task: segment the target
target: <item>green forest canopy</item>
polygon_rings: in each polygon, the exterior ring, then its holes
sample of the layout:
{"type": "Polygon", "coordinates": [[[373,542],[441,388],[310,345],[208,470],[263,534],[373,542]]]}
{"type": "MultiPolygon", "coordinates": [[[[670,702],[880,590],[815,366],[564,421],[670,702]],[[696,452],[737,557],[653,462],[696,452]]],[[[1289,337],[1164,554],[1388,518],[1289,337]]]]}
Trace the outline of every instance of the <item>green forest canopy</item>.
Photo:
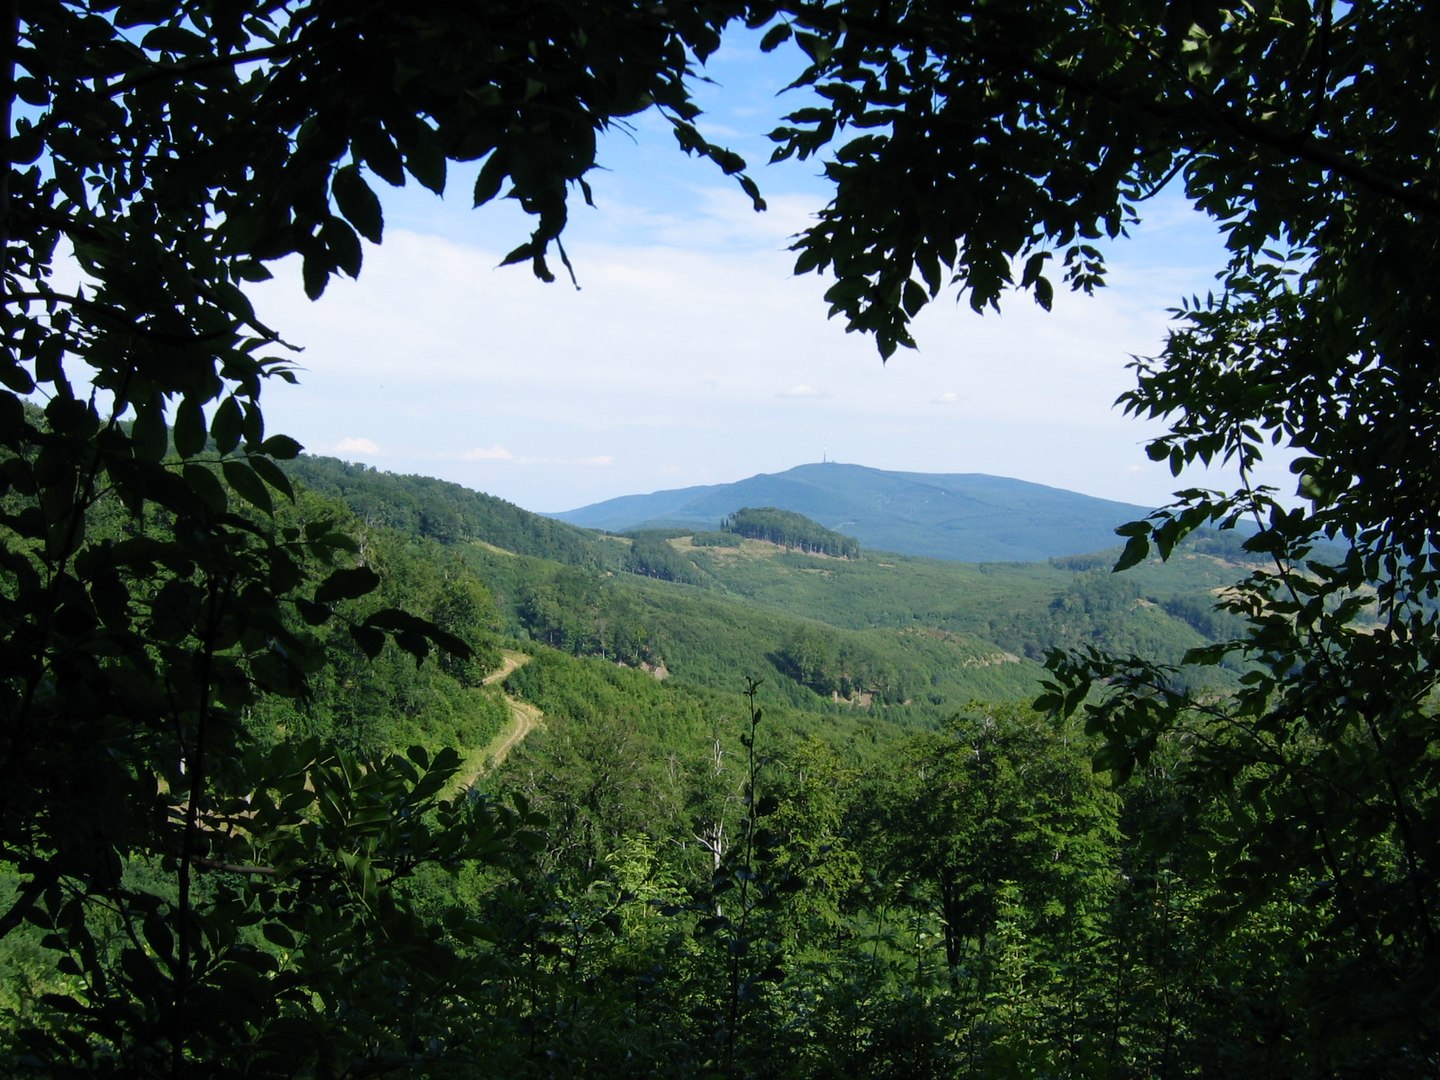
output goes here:
{"type": "Polygon", "coordinates": [[[800,514],[771,507],[757,508],[746,508],[737,509],[721,523],[721,531],[729,531],[748,538],[765,540],[789,548],[794,547],[808,553],[816,553],[845,558],[856,558],[859,554],[859,544],[854,539],[824,527],[800,514]]]}
{"type": "MultiPolygon", "coordinates": [[[[1174,546],[1199,524],[1255,520],[1248,548],[1272,561],[1220,597],[1245,630],[1188,658],[1247,670],[1234,695],[1190,694],[1151,656],[1055,655],[1045,708],[1082,717],[1100,768],[1139,783],[1159,769],[1188,793],[1187,822],[1208,828],[1207,909],[1260,944],[1247,985],[1275,985],[1269,1016],[1324,1002],[1279,1072],[1421,1072],[1436,1054],[1438,790],[1434,730],[1437,386],[1433,364],[1436,232],[1436,10],[1416,0],[1347,5],[1278,0],[1234,8],[1193,0],[1097,0],[1093,4],[767,3],[389,5],[38,0],[6,7],[0,81],[7,169],[0,184],[0,529],[0,857],[14,870],[0,935],[38,925],[62,975],[13,1052],[175,1074],[250,1046],[257,1065],[465,1044],[439,1003],[444,949],[418,968],[405,951],[435,942],[430,902],[401,883],[475,864],[498,868],[543,842],[528,805],[441,799],[453,759],[423,750],[366,764],[318,743],[257,741],[247,725],[267,693],[301,699],[327,669],[328,626],[366,656],[471,651],[434,619],[361,603],[381,579],[339,515],[291,516],[292,484],[275,463],[298,453],[294,440],[264,430],[263,382],[296,377],[281,333],[258,323],[243,290],[275,259],[297,255],[312,298],[385,233],[377,182],[516,199],[535,227],[506,258],[550,279],[572,193],[585,197],[598,133],[649,107],[667,118],[682,150],[711,160],[763,206],[745,162],[704,135],[688,87],[731,23],[763,28],[765,48],[794,46],[795,82],[819,93],[773,134],[777,157],[818,158],[835,194],[794,245],[797,272],[827,274],[830,310],[891,355],[922,308],[952,289],[978,311],[1019,289],[1048,307],[1058,284],[1089,291],[1105,280],[1100,240],[1139,227],[1146,199],[1172,184],[1223,228],[1229,257],[1214,296],[1184,303],[1161,354],[1138,360],[1125,409],[1169,424],[1148,448],[1154,460],[1225,462],[1238,472],[1234,492],[1192,491],[1129,530],[1122,567],[1174,546]],[[1293,509],[1249,476],[1272,445],[1293,452],[1303,502],[1293,509]],[[1338,566],[1310,559],[1317,535],[1347,546],[1338,566]],[[360,1018],[331,1043],[313,1037],[339,1014],[360,1018]],[[346,977],[363,955],[369,979],[346,977]]],[[[720,1072],[743,1072],[748,990],[772,969],[742,965],[769,893],[748,883],[769,854],[753,766],[743,784],[743,843],[714,867],[742,899],[711,927],[727,945],[692,1020],[714,1005],[720,1072]]],[[[945,916],[950,952],[1001,934],[963,898],[945,916]]],[[[970,1045],[989,1067],[1025,1072],[1039,1038],[970,1045]]],[[[1132,826],[1162,851],[1185,831],[1157,812],[1132,826]]],[[[1022,891],[980,891],[982,913],[1030,910],[1022,891]]],[[[449,915],[455,957],[490,935],[449,915]]],[[[1175,1016],[1146,1029],[1173,1046],[1175,1016]]]]}

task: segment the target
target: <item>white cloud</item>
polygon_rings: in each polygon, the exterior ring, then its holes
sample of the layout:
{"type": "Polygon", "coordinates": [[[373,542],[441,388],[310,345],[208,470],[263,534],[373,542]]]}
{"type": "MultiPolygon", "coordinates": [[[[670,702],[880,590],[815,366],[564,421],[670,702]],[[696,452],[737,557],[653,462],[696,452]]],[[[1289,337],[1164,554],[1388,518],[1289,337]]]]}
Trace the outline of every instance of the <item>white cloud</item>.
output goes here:
{"type": "Polygon", "coordinates": [[[371,439],[358,437],[344,437],[330,447],[330,452],[343,454],[348,453],[353,453],[377,456],[381,454],[381,450],[378,444],[371,439]]]}
{"type": "Polygon", "coordinates": [[[1181,481],[1143,462],[1143,445],[1160,427],[1123,417],[1111,405],[1134,381],[1126,361],[1159,350],[1168,324],[1163,309],[1202,280],[1169,235],[1143,260],[1116,261],[1111,287],[1090,298],[1060,292],[1049,315],[1024,296],[1010,297],[1003,316],[977,316],[950,301],[930,305],[913,328],[920,347],[881,363],[872,341],[825,317],[825,278],[793,278],[786,244],[815,200],[767,193],[773,210],[757,216],[739,193],[686,179],[676,187],[685,197],[645,199],[643,189],[610,190],[595,213],[578,207],[565,243],[583,289],[538,283],[524,267],[497,268],[501,253],[528,232],[527,223],[485,210],[464,215],[445,203],[430,218],[390,211],[385,246],[368,249],[360,281],[334,281],[318,304],[304,301],[298,266],[277,264],[276,282],[253,290],[262,319],[304,347],[300,387],[266,391],[266,425],[312,444],[383,457],[392,468],[437,474],[538,510],[571,507],[646,490],[734,480],[818,459],[820,448],[844,439],[843,459],[879,468],[1006,475],[1137,503],[1160,504],[1181,481]]]}

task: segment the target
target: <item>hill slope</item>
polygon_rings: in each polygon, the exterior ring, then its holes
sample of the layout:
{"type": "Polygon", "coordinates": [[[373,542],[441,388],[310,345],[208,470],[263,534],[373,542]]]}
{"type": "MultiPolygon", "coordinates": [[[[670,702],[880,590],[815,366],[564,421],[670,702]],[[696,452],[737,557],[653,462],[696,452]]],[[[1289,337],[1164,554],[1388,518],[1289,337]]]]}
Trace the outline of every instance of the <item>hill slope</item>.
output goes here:
{"type": "MultiPolygon", "coordinates": [[[[495,630],[512,639],[666,674],[669,683],[731,694],[746,674],[764,680],[767,701],[832,719],[860,707],[871,720],[931,726],[969,700],[1025,700],[1038,692],[1041,659],[1050,648],[1089,645],[1176,663],[1187,649],[1225,635],[1227,628],[1214,612],[1214,594],[1238,576],[1239,540],[1231,535],[1206,539],[1211,555],[1185,550],[1163,566],[1150,560],[1122,576],[1109,573],[1116,551],[1025,563],[958,563],[865,550],[854,558],[835,558],[752,539],[721,546],[685,535],[604,536],[530,513],[498,499],[428,478],[397,476],[324,458],[303,457],[289,464],[294,478],[313,492],[341,500],[377,534],[378,548],[430,558],[435,585],[473,575],[494,603],[495,630]]],[[[388,575],[405,600],[418,569],[388,575]]],[[[1068,494],[1000,480],[999,485],[1063,496],[1068,494]]],[[[901,476],[895,488],[903,496],[912,478],[901,476]]]]}
{"type": "Polygon", "coordinates": [[[592,534],[528,511],[496,497],[431,477],[395,474],[329,457],[304,454],[284,464],[286,473],[305,488],[323,496],[342,500],[363,521],[448,545],[478,540],[512,551],[571,565],[588,565],[603,561],[604,541],[592,534]]]}
{"type": "Polygon", "coordinates": [[[1028,482],[979,474],[933,474],[884,471],[848,463],[805,464],[778,474],[763,474],[729,484],[702,486],[618,498],[552,515],[571,524],[614,532],[666,527],[715,529],[723,517],[743,507],[772,507],[801,513],[824,526],[857,539],[864,547],[952,561],[1035,561],[1105,548],[1116,544],[1114,527],[1144,516],[1148,508],[1096,498],[1028,482]]]}

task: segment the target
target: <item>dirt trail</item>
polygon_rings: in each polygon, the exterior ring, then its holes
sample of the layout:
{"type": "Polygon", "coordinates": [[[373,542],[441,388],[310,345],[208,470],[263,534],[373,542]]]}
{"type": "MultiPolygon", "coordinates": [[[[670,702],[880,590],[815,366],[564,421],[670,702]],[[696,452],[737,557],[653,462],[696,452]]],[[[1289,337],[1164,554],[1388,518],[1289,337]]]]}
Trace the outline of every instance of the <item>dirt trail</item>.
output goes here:
{"type": "MultiPolygon", "coordinates": [[[[499,766],[513,749],[519,745],[536,727],[543,725],[543,714],[536,706],[507,695],[505,699],[512,721],[486,746],[472,749],[453,783],[453,790],[459,791],[472,786],[485,773],[499,766]]],[[[490,685],[503,679],[532,658],[527,654],[511,650],[502,650],[502,665],[483,679],[483,685],[490,685]]]]}
{"type": "Polygon", "coordinates": [[[502,660],[501,666],[483,679],[483,685],[490,685],[505,678],[515,670],[529,661],[531,657],[527,654],[511,650],[501,650],[502,660]]]}
{"type": "Polygon", "coordinates": [[[508,730],[501,733],[486,749],[487,757],[486,768],[498,767],[513,749],[525,739],[529,733],[543,722],[543,717],[537,706],[511,698],[506,700],[512,715],[512,725],[508,730]]]}

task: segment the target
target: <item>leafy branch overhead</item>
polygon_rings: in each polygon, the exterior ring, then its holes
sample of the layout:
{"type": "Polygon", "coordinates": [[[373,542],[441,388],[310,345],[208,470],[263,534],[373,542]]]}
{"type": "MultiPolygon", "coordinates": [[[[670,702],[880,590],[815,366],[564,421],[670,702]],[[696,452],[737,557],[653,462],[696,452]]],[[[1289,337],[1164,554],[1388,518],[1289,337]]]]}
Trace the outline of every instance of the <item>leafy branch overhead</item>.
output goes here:
{"type": "MultiPolygon", "coordinates": [[[[827,274],[830,312],[875,339],[882,357],[913,343],[912,320],[947,290],[983,312],[1017,288],[1048,308],[1061,285],[1087,292],[1105,283],[1105,247],[1141,225],[1147,200],[1172,184],[1222,228],[1229,253],[1214,296],[1181,304],[1161,355],[1137,360],[1125,410],[1168,422],[1148,453],[1177,472],[1193,462],[1229,464],[1239,475],[1233,494],[1193,490],[1126,533],[1125,564],[1168,553],[1200,523],[1253,523],[1249,552],[1272,560],[1218,599],[1244,632],[1189,659],[1240,667],[1242,691],[1218,700],[1190,692],[1155,660],[1087,652],[1054,659],[1050,704],[1085,716],[1103,766],[1124,777],[1165,756],[1194,791],[1236,793],[1212,851],[1226,882],[1252,876],[1229,915],[1284,901],[1309,913],[1313,933],[1291,935],[1343,1020],[1310,1064],[1366,1070],[1371,1041],[1397,1062],[1434,1062],[1437,961],[1436,697],[1440,403],[1435,374],[1436,152],[1438,11],[1416,0],[1346,5],[1276,0],[1227,7],[1211,0],[992,3],[754,0],[356,4],[339,0],[13,0],[0,10],[0,138],[8,165],[0,184],[0,862],[12,876],[0,936],[38,925],[66,980],[45,1006],[74,1024],[34,1028],[37,1060],[174,1075],[273,1037],[307,1049],[309,1068],[442,1042],[448,942],[495,936],[454,906],[434,918],[369,874],[419,834],[379,827],[391,809],[357,803],[334,819],[367,835],[359,854],[301,815],[286,838],[343,862],[384,924],[363,947],[424,940],[426,964],[381,964],[376,982],[344,982],[339,955],[361,947],[281,874],[246,874],[215,845],[214,815],[263,789],[311,805],[278,731],[256,721],[267,694],[302,700],[338,669],[317,631],[337,619],[361,655],[472,648],[456,634],[414,614],[365,606],[382,573],[334,521],[304,505],[277,462],[300,453],[295,440],[267,432],[259,395],[267,379],[295,382],[292,346],[257,318],[244,290],[280,258],[297,258],[311,298],[385,237],[383,185],[446,190],[460,165],[475,206],[512,198],[534,222],[507,259],[551,280],[573,193],[588,201],[599,136],[652,107],[669,123],[681,151],[708,159],[764,207],[744,160],[706,136],[690,91],[727,27],[743,23],[795,62],[795,84],[814,93],[773,135],[776,158],[816,159],[833,187],[831,202],[794,242],[797,272],[827,274]],[[307,1036],[360,1009],[353,991],[394,1026],[336,1047],[307,1036]],[[285,968],[233,928],[258,925],[276,950],[334,940],[335,954],[285,968]],[[1255,484],[1255,465],[1276,447],[1292,456],[1296,499],[1255,484]],[[323,1017],[245,1010],[278,986],[294,1008],[324,1003],[323,1017]],[[225,887],[201,887],[201,872],[230,874],[225,887]]],[[[500,820],[435,802],[427,764],[391,756],[366,766],[319,756],[310,783],[318,798],[360,788],[461,831],[500,820]]],[[[493,846],[456,845],[457,860],[505,875],[527,843],[508,823],[493,846]]]]}

